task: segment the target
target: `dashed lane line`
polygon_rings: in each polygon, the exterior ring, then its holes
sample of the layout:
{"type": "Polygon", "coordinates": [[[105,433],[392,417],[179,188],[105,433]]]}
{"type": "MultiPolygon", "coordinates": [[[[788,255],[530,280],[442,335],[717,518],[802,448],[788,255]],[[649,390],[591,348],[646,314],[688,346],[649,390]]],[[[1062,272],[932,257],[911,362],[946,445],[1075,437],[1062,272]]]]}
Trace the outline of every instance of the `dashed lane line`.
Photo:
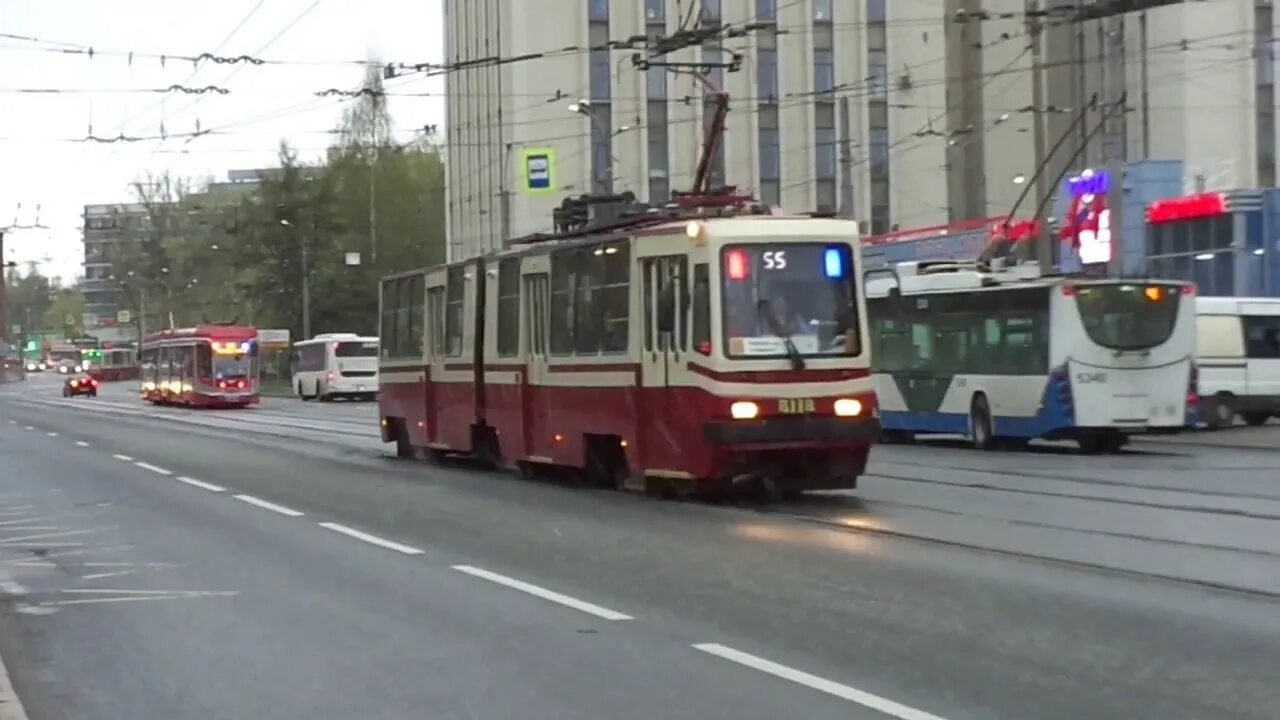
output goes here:
{"type": "Polygon", "coordinates": [[[114,454],[111,456],[115,459],[126,462],[133,462],[134,458],[130,456],[126,455],[118,454],[114,454]]]}
{"type": "Polygon", "coordinates": [[[48,432],[45,434],[49,437],[58,437],[59,433],[50,431],[52,432],[48,432]]]}
{"type": "Polygon", "coordinates": [[[610,621],[631,620],[631,616],[528,583],[480,568],[464,565],[455,565],[452,569],[510,588],[610,621]]]}
{"type": "Polygon", "coordinates": [[[85,448],[90,446],[90,444],[84,441],[75,441],[75,445],[79,447],[85,448]]]}
{"type": "Polygon", "coordinates": [[[325,528],[374,545],[389,549],[408,555],[416,555],[423,554],[423,550],[368,534],[340,524],[329,522],[320,522],[320,526],[325,528]]]}
{"type": "Polygon", "coordinates": [[[861,690],[829,680],[716,643],[693,644],[695,649],[758,671],[849,701],[899,720],[944,720],[937,716],[861,690]]]}
{"type": "Polygon", "coordinates": [[[164,476],[169,476],[173,474],[170,470],[153,465],[145,462],[138,461],[134,463],[136,467],[164,476]]]}
{"type": "Polygon", "coordinates": [[[226,488],[215,484],[209,483],[192,478],[183,476],[179,476],[176,478],[179,482],[211,492],[218,493],[225,492],[226,488]]]}
{"type": "Polygon", "coordinates": [[[290,517],[300,517],[305,514],[290,508],[272,503],[253,496],[242,494],[238,494],[233,496],[237,499],[252,505],[290,517]]]}

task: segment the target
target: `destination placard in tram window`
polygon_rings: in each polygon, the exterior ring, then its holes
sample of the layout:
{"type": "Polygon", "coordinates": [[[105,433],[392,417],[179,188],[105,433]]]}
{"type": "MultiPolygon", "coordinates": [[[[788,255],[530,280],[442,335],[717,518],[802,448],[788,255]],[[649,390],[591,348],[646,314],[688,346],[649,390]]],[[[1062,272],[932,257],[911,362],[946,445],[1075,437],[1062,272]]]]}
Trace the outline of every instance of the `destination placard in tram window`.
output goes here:
{"type": "MultiPolygon", "coordinates": [[[[786,342],[783,338],[772,336],[756,336],[754,337],[740,337],[730,338],[729,344],[730,354],[750,356],[754,355],[763,356],[778,356],[787,354],[786,342]]],[[[791,338],[796,350],[802,354],[813,354],[819,352],[819,343],[816,335],[798,335],[791,338]]]]}

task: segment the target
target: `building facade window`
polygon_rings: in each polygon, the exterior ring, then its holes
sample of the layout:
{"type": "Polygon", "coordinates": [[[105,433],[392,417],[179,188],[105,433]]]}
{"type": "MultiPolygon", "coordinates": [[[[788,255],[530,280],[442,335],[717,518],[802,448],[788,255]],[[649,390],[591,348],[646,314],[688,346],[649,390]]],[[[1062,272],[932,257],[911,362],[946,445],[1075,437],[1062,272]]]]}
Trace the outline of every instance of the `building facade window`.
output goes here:
{"type": "Polygon", "coordinates": [[[1254,13],[1255,27],[1255,39],[1254,44],[1256,95],[1255,102],[1256,112],[1257,184],[1261,187],[1274,187],[1277,181],[1276,152],[1274,46],[1272,37],[1273,31],[1274,13],[1271,0],[1256,0],[1254,13]]]}
{"type": "MultiPolygon", "coordinates": [[[[756,33],[757,45],[757,88],[758,120],[757,152],[759,167],[759,200],[767,205],[778,206],[781,202],[781,155],[778,105],[779,83],[779,62],[776,24],[773,28],[763,29],[756,33]]],[[[756,0],[757,21],[776,23],[777,0],[756,0]]]]}
{"type": "MultiPolygon", "coordinates": [[[[590,53],[588,78],[591,103],[586,112],[589,123],[592,191],[596,193],[611,193],[613,185],[611,101],[611,52],[606,49],[592,49],[590,53]]],[[[609,42],[610,34],[609,0],[588,0],[588,33],[590,45],[594,48],[600,48],[609,42]]]]}
{"type": "MultiPolygon", "coordinates": [[[[703,100],[703,122],[704,138],[708,136],[719,107],[718,93],[724,91],[724,69],[720,67],[712,67],[706,72],[703,100]]],[[[725,184],[725,167],[724,142],[719,142],[716,146],[709,165],[709,188],[719,188],[725,184]]],[[[714,27],[722,23],[721,4],[720,0],[701,0],[701,16],[703,24],[714,27]]],[[[724,63],[725,55],[722,45],[718,40],[702,44],[703,63],[724,63]]]]}
{"type": "Polygon", "coordinates": [[[814,148],[815,210],[835,211],[837,203],[837,145],[834,90],[836,86],[835,75],[834,31],[830,2],[820,2],[814,1],[813,32],[814,148]]]}
{"type": "Polygon", "coordinates": [[[890,140],[887,77],[887,58],[886,5],[885,0],[866,0],[867,32],[867,63],[870,75],[868,99],[868,148],[870,171],[870,230],[875,234],[889,232],[892,226],[890,140]]]}
{"type": "MultiPolygon", "coordinates": [[[[648,198],[650,203],[666,203],[670,198],[671,188],[669,150],[668,81],[666,67],[651,67],[646,70],[646,90],[647,100],[645,124],[648,142],[648,198]]],[[[665,0],[646,0],[646,34],[651,40],[663,37],[666,33],[665,0]]]]}

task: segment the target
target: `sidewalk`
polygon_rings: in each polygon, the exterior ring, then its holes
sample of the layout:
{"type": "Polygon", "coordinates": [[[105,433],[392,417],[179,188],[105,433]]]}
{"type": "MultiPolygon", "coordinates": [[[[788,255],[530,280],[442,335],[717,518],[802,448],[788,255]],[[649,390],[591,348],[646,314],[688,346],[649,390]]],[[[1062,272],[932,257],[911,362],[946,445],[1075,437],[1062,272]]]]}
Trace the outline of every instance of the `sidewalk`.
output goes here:
{"type": "Polygon", "coordinates": [[[1203,429],[1175,435],[1148,435],[1134,437],[1134,443],[1155,443],[1211,447],[1250,449],[1271,449],[1280,450],[1280,423],[1272,422],[1262,426],[1252,427],[1241,425],[1226,430],[1211,430],[1203,429]]]}

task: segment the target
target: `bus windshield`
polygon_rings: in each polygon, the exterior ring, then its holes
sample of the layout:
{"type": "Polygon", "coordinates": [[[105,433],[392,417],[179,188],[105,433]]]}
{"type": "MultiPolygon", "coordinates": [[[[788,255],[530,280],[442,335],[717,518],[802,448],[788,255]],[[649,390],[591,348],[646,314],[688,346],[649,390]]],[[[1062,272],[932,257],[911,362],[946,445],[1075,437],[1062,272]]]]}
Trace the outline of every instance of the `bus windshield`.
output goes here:
{"type": "Polygon", "coordinates": [[[378,355],[379,345],[377,341],[358,341],[356,342],[343,342],[335,343],[334,356],[340,358],[354,358],[365,357],[376,358],[378,355]]]}
{"type": "Polygon", "coordinates": [[[1181,287],[1173,284],[1127,283],[1084,284],[1075,287],[1076,305],[1089,338],[1096,344],[1113,350],[1128,351],[1146,350],[1162,344],[1170,338],[1175,327],[1181,294],[1181,287]]]}
{"type": "Polygon", "coordinates": [[[731,358],[774,358],[797,354],[805,357],[855,355],[861,351],[855,292],[852,250],[847,243],[753,244],[726,247],[722,254],[724,340],[726,355],[731,358]]]}

